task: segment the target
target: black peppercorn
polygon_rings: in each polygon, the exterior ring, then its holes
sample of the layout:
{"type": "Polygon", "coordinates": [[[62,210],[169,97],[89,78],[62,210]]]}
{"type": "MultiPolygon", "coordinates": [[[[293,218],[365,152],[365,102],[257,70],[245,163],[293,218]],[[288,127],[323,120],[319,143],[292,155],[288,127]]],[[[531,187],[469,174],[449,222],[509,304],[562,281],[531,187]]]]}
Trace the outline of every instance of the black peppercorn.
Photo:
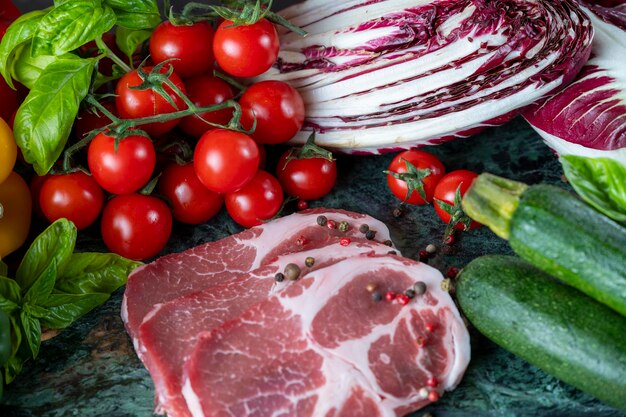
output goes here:
{"type": "Polygon", "coordinates": [[[321,226],[325,226],[327,224],[327,220],[326,216],[321,215],[317,217],[317,224],[321,226]]]}
{"type": "Polygon", "coordinates": [[[372,230],[368,230],[365,234],[365,236],[367,240],[373,240],[375,238],[376,232],[372,230]]]}
{"type": "Polygon", "coordinates": [[[285,276],[284,274],[279,272],[280,273],[276,273],[275,277],[275,281],[281,283],[279,282],[283,282],[285,278],[285,276]]]}
{"type": "Polygon", "coordinates": [[[382,295],[379,291],[375,291],[371,294],[372,300],[377,302],[382,300],[382,295]]]}
{"type": "Polygon", "coordinates": [[[359,231],[364,234],[368,232],[369,230],[369,225],[367,224],[363,224],[359,227],[359,231]]]}
{"type": "Polygon", "coordinates": [[[414,289],[408,289],[405,291],[405,295],[411,299],[415,297],[416,293],[414,289]]]}

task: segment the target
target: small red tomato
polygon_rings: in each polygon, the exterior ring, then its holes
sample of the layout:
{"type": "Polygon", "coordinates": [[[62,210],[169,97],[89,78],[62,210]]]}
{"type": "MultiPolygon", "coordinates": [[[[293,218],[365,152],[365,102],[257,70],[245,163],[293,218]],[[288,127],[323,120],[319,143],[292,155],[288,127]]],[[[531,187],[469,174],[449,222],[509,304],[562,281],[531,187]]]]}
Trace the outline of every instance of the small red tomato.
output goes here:
{"type": "MultiPolygon", "coordinates": [[[[74,124],[75,133],[78,140],[82,139],[92,131],[109,125],[112,121],[105,115],[101,112],[91,109],[89,110],[83,109],[79,114],[74,124]]],[[[110,112],[114,115],[117,115],[117,111],[113,100],[103,101],[102,105],[110,112]]]]}
{"type": "Polygon", "coordinates": [[[266,71],[273,65],[277,58],[280,45],[277,31],[272,23],[264,18],[253,24],[235,26],[232,21],[226,20],[219,25],[213,41],[213,50],[217,63],[225,72],[236,77],[254,77],[266,71]]]}
{"type": "Polygon", "coordinates": [[[473,172],[465,170],[457,170],[449,173],[442,177],[436,186],[434,192],[434,205],[437,215],[446,223],[450,223],[453,214],[460,218],[458,223],[453,226],[458,230],[465,230],[469,225],[469,229],[474,229],[480,226],[480,223],[473,221],[463,213],[460,204],[460,200],[469,188],[477,176],[477,174],[473,172]]]}
{"type": "Polygon", "coordinates": [[[139,194],[127,194],[113,197],[104,208],[101,223],[101,231],[104,243],[110,251],[127,258],[135,260],[144,260],[155,256],[164,249],[171,234],[172,226],[172,215],[167,205],[161,200],[155,197],[139,194]]]}
{"type": "Polygon", "coordinates": [[[30,181],[29,188],[31,193],[32,201],[32,210],[38,217],[42,219],[46,219],[46,218],[41,209],[40,202],[40,198],[41,190],[45,182],[52,174],[46,174],[42,176],[34,174],[30,181]]]}
{"type": "Polygon", "coordinates": [[[256,83],[250,86],[244,93],[239,101],[242,108],[241,124],[246,129],[252,129],[255,117],[257,122],[255,130],[251,135],[258,143],[267,144],[278,144],[286,142],[293,138],[303,126],[305,112],[304,103],[298,91],[285,82],[269,80],[256,83]]]}
{"type": "Polygon", "coordinates": [[[409,204],[422,205],[432,202],[436,185],[445,173],[445,168],[442,162],[435,156],[429,153],[419,150],[409,150],[400,153],[393,158],[388,168],[387,181],[389,188],[397,198],[409,204]],[[420,194],[420,189],[424,194],[427,200],[424,200],[420,194]]]}
{"type": "Polygon", "coordinates": [[[336,161],[323,158],[288,159],[290,151],[285,151],[281,156],[277,165],[277,176],[283,188],[287,194],[306,200],[312,200],[320,198],[330,192],[334,186],[336,181],[337,175],[336,161]]]}
{"type": "Polygon", "coordinates": [[[281,208],[283,201],[283,192],[277,179],[265,171],[259,170],[252,180],[241,189],[232,193],[227,194],[225,199],[226,207],[228,212],[235,222],[245,227],[252,227],[261,224],[263,220],[268,220],[275,216],[281,208]]]}
{"type": "Polygon", "coordinates": [[[229,193],[239,189],[251,181],[258,169],[260,157],[258,147],[250,137],[242,133],[223,129],[215,129],[205,133],[197,143],[194,153],[194,166],[196,174],[202,183],[211,190],[218,193],[229,193]]]}
{"type": "Polygon", "coordinates": [[[173,217],[177,220],[189,224],[200,224],[206,222],[217,214],[222,207],[224,198],[222,194],[215,193],[204,186],[197,177],[192,163],[181,165],[174,163],[167,166],[160,177],[159,184],[159,192],[170,201],[172,207],[173,217]]]}
{"type": "Polygon", "coordinates": [[[104,194],[102,190],[92,177],[82,172],[73,172],[75,173],[48,176],[41,187],[39,195],[39,205],[45,217],[52,223],[61,218],[66,218],[74,223],[78,230],[84,229],[92,224],[99,217],[104,201],[104,194]]]}
{"type": "Polygon", "coordinates": [[[186,78],[208,72],[213,67],[214,59],[212,47],[214,30],[210,23],[206,21],[201,21],[188,25],[175,25],[166,20],[157,26],[151,36],[149,45],[150,55],[155,65],[169,59],[175,71],[181,77],[186,78]]]}
{"type": "Polygon", "coordinates": [[[91,142],[88,149],[88,165],[93,177],[99,185],[107,191],[114,194],[125,194],[135,192],[148,183],[154,170],[156,162],[156,155],[153,143],[149,138],[139,135],[129,136],[119,141],[116,149],[115,138],[101,132],[91,142]]]}
{"type": "MultiPolygon", "coordinates": [[[[119,115],[123,118],[127,119],[147,117],[175,112],[186,108],[185,104],[182,98],[167,86],[163,88],[177,106],[172,106],[165,98],[151,89],[143,90],[137,90],[130,88],[138,86],[144,82],[136,70],[127,73],[118,81],[115,92],[116,96],[115,102],[119,115]]],[[[139,127],[152,136],[157,136],[167,133],[179,124],[180,119],[175,119],[170,121],[153,123],[142,125],[139,127]]],[[[185,86],[182,81],[176,73],[172,73],[169,78],[173,83],[181,92],[186,94],[185,86]]],[[[153,67],[144,67],[143,70],[147,73],[151,73],[153,67]]],[[[161,68],[161,73],[167,73],[168,69],[167,65],[161,68]]]]}
{"type": "MultiPolygon", "coordinates": [[[[232,87],[224,81],[211,75],[200,75],[185,80],[188,97],[194,104],[200,107],[210,106],[222,103],[233,98],[234,94],[232,87]]],[[[207,131],[216,128],[204,122],[205,120],[216,124],[227,125],[233,116],[233,108],[225,108],[225,109],[209,112],[202,113],[198,115],[188,116],[182,119],[179,125],[180,129],[191,136],[199,137],[207,131]]]]}

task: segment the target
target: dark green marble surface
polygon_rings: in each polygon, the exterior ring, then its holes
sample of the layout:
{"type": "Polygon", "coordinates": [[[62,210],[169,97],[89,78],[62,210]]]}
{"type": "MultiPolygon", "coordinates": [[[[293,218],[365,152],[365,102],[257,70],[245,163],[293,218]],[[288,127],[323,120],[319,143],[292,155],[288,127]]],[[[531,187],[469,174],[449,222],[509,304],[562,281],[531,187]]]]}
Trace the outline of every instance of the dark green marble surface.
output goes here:
{"type": "MultiPolygon", "coordinates": [[[[15,382],[8,387],[0,413],[1,417],[68,417],[72,416],[147,417],[152,416],[153,388],[150,377],[137,358],[123,327],[119,314],[122,291],[118,291],[107,304],[82,319],[56,338],[43,343],[39,359],[29,363],[15,382]]],[[[447,394],[435,405],[415,413],[414,417],[430,412],[440,417],[626,417],[626,414],[611,408],[561,382],[497,347],[472,330],[472,360],[464,379],[456,390],[447,394]]],[[[314,202],[313,206],[337,207],[369,213],[387,223],[398,246],[405,256],[413,257],[429,243],[440,244],[444,226],[437,218],[432,207],[411,207],[403,218],[395,219],[392,212],[397,202],[387,189],[382,170],[386,168],[392,155],[371,157],[338,157],[340,173],[338,183],[334,191],[322,200],[314,202]]],[[[544,182],[564,185],[558,161],[523,120],[517,119],[506,125],[488,130],[478,136],[427,149],[441,157],[449,171],[464,168],[479,172],[486,171],[531,183],[544,182]]],[[[430,264],[444,271],[450,266],[462,266],[477,256],[489,253],[510,253],[509,246],[484,227],[466,234],[454,245],[438,251],[430,264]]],[[[177,225],[167,252],[178,251],[237,232],[241,229],[232,223],[224,212],[207,224],[195,227],[177,225]]],[[[86,250],[103,250],[95,230],[88,230],[80,236],[79,248],[86,250]]]]}

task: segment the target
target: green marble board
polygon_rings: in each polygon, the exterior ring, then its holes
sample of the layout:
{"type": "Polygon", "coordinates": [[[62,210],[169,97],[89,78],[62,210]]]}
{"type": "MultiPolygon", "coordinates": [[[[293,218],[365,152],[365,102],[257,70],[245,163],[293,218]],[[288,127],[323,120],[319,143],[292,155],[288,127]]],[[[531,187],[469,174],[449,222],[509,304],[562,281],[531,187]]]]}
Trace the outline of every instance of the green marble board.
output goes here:
{"type": "MultiPolygon", "coordinates": [[[[136,357],[119,315],[122,291],[118,291],[104,306],[93,312],[52,340],[43,343],[39,358],[26,366],[22,374],[6,389],[4,404],[0,406],[0,417],[97,417],[151,417],[153,402],[153,386],[148,373],[136,357]]],[[[561,382],[497,347],[472,329],[472,360],[463,381],[455,391],[447,394],[436,404],[415,413],[412,417],[419,417],[428,411],[437,417],[626,417],[625,413],[620,412],[561,382]]],[[[432,207],[411,207],[402,218],[396,219],[392,214],[397,202],[387,189],[382,171],[386,168],[392,155],[366,157],[338,156],[340,174],[337,186],[331,194],[311,205],[343,208],[367,213],[387,223],[397,245],[406,256],[415,258],[420,250],[430,243],[436,243],[441,249],[429,263],[445,272],[449,266],[461,267],[474,258],[487,253],[512,253],[506,244],[484,227],[466,234],[451,247],[440,244],[444,226],[437,218],[432,207]]],[[[560,166],[556,158],[522,119],[518,118],[503,127],[490,129],[474,137],[428,148],[442,159],[449,170],[465,168],[479,172],[487,171],[530,183],[545,182],[567,186],[562,180],[560,166]]],[[[207,224],[195,227],[177,225],[170,244],[165,252],[179,251],[241,231],[224,212],[207,224]]],[[[81,235],[78,248],[86,250],[104,250],[98,239],[98,230],[90,229],[81,235]]]]}

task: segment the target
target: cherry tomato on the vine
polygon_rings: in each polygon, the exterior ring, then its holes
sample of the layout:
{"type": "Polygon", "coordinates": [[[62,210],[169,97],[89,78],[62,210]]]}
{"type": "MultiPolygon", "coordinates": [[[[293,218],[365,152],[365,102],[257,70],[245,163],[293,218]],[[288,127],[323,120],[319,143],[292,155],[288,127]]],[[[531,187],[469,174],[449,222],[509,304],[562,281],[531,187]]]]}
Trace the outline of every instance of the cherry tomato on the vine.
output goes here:
{"type": "MultiPolygon", "coordinates": [[[[121,117],[127,119],[147,117],[157,115],[170,113],[185,109],[185,104],[182,98],[166,85],[164,87],[165,91],[177,106],[172,106],[164,97],[151,89],[143,90],[137,90],[130,88],[141,85],[143,81],[137,70],[133,70],[121,77],[116,86],[116,107],[121,117]]],[[[152,123],[139,126],[150,135],[158,136],[167,133],[179,124],[180,119],[175,119],[170,121],[152,123]]],[[[181,79],[176,73],[172,73],[168,78],[182,93],[186,93],[185,87],[181,79]]],[[[147,74],[152,73],[153,67],[142,67],[147,74]]],[[[167,65],[161,68],[160,73],[167,73],[168,69],[167,65]]]]}
{"type": "Polygon", "coordinates": [[[477,176],[476,173],[466,170],[456,170],[449,173],[442,177],[436,186],[434,192],[434,205],[436,212],[444,223],[450,223],[451,219],[455,214],[461,219],[454,227],[456,230],[463,230],[469,225],[469,229],[474,229],[482,225],[474,221],[462,213],[462,209],[460,205],[460,199],[467,191],[477,176]],[[457,195],[457,190],[461,195],[457,195]]]}
{"type": "Polygon", "coordinates": [[[133,260],[144,260],[155,256],[164,249],[171,234],[172,226],[172,216],[170,210],[164,202],[156,197],[139,194],[126,194],[113,197],[106,205],[103,211],[101,223],[101,231],[104,243],[110,251],[133,260]]]}
{"type": "Polygon", "coordinates": [[[218,64],[226,73],[238,77],[251,77],[256,76],[266,71],[273,65],[277,58],[280,45],[277,31],[274,25],[267,19],[263,18],[251,25],[234,26],[232,21],[226,20],[221,23],[216,31],[213,43],[213,51],[218,64]]]}
{"type": "Polygon", "coordinates": [[[2,216],[0,216],[0,260],[20,247],[27,239],[30,226],[32,209],[32,202],[30,192],[28,185],[18,173],[11,172],[5,180],[0,185],[0,208],[2,212],[2,216]]]}
{"type": "Polygon", "coordinates": [[[159,192],[168,199],[171,204],[173,216],[176,220],[189,224],[200,224],[206,222],[217,214],[223,205],[224,196],[208,189],[201,183],[196,174],[192,163],[181,165],[173,163],[166,167],[161,176],[159,182],[159,192]]]}
{"type": "MultiPolygon", "coordinates": [[[[102,128],[108,125],[112,122],[108,117],[101,112],[94,109],[82,109],[79,113],[74,124],[76,139],[81,140],[92,131],[98,129],[102,128]]],[[[101,103],[106,109],[114,115],[118,115],[114,100],[108,100],[101,103]]]]}
{"type": "Polygon", "coordinates": [[[195,171],[202,184],[214,192],[225,193],[236,191],[251,181],[258,169],[260,157],[257,144],[248,136],[242,133],[223,129],[215,129],[207,132],[202,136],[196,145],[194,156],[194,165],[195,171]]]}
{"type": "Polygon", "coordinates": [[[445,173],[445,168],[442,162],[434,155],[420,150],[409,150],[397,154],[392,160],[388,168],[387,181],[388,186],[392,193],[399,199],[409,204],[422,205],[432,203],[436,185],[445,173]],[[420,187],[426,197],[425,201],[420,194],[420,187]]]}
{"type": "Polygon", "coordinates": [[[239,190],[226,195],[225,201],[227,210],[233,220],[242,226],[247,227],[252,227],[261,224],[263,220],[268,220],[275,216],[281,208],[283,201],[283,191],[277,179],[265,171],[259,170],[251,181],[239,190]]]}
{"type": "Polygon", "coordinates": [[[337,174],[336,161],[323,158],[288,159],[290,152],[289,150],[283,153],[280,158],[277,167],[277,176],[285,192],[292,196],[307,200],[317,199],[329,193],[335,185],[337,174]]]}
{"type": "Polygon", "coordinates": [[[181,77],[185,78],[208,72],[213,67],[214,59],[212,46],[214,34],[214,29],[208,21],[201,21],[188,25],[175,25],[166,20],[157,26],[151,36],[149,45],[150,55],[155,64],[170,60],[175,72],[181,77]]]}
{"type": "MultiPolygon", "coordinates": [[[[222,103],[233,98],[235,94],[231,86],[226,82],[212,75],[207,74],[189,78],[185,82],[188,98],[196,105],[200,107],[210,106],[222,103]]],[[[207,131],[214,128],[203,120],[222,125],[227,125],[233,116],[233,108],[226,108],[217,111],[201,113],[197,115],[188,116],[182,119],[179,126],[181,130],[190,135],[195,137],[199,137],[207,131]]]]}
{"type": "Polygon", "coordinates": [[[30,192],[32,197],[32,211],[41,219],[45,220],[46,218],[41,209],[40,202],[40,198],[41,190],[45,182],[53,174],[47,174],[40,176],[35,174],[31,179],[29,185],[30,192]]]}
{"type": "Polygon", "coordinates": [[[156,155],[153,143],[149,138],[139,135],[132,135],[120,140],[116,147],[116,139],[104,133],[100,133],[90,143],[87,156],[89,169],[97,183],[108,192],[115,194],[125,194],[135,192],[147,184],[154,170],[156,162],[156,155]]]}
{"type": "Polygon", "coordinates": [[[49,221],[53,222],[61,218],[66,218],[74,223],[77,229],[81,230],[91,225],[99,217],[104,201],[104,194],[101,188],[91,176],[79,171],[73,173],[49,176],[42,185],[39,196],[39,204],[42,212],[49,221]]]}
{"type": "Polygon", "coordinates": [[[17,147],[12,130],[8,124],[6,123],[4,119],[0,118],[0,183],[2,183],[11,173],[15,164],[17,156],[17,147]]]}
{"type": "Polygon", "coordinates": [[[256,130],[250,135],[259,143],[266,144],[276,144],[283,143],[293,138],[303,125],[305,110],[303,101],[298,91],[285,82],[269,80],[256,83],[250,86],[244,93],[239,101],[243,111],[241,122],[244,128],[251,129],[256,116],[256,130]]]}

